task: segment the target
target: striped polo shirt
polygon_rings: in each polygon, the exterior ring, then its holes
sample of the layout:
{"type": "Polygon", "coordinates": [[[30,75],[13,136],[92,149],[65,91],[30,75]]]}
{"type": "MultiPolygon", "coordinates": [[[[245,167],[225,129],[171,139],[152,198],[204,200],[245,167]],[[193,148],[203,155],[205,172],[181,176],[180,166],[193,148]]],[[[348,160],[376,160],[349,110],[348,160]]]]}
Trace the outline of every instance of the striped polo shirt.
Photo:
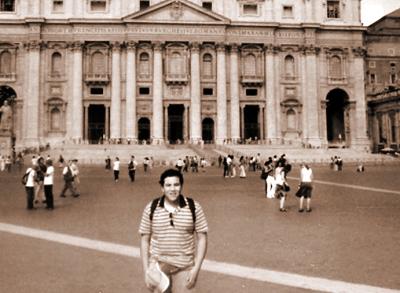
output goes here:
{"type": "Polygon", "coordinates": [[[185,268],[194,264],[195,244],[195,235],[194,231],[198,233],[208,233],[208,226],[205,215],[199,203],[195,201],[196,221],[194,225],[191,211],[185,197],[180,195],[178,199],[179,203],[177,210],[172,214],[164,208],[164,195],[159,201],[153,215],[153,220],[150,222],[150,217],[151,201],[145,208],[142,217],[139,229],[139,234],[151,234],[150,247],[150,255],[158,261],[164,262],[180,268],[185,268]],[[173,225],[170,224],[172,219],[173,225]]]}

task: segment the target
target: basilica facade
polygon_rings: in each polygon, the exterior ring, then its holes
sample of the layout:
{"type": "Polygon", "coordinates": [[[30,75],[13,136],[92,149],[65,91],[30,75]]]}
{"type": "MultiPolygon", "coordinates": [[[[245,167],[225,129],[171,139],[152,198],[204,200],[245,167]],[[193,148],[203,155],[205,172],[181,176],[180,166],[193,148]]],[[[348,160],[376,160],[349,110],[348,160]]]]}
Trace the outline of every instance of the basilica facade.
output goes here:
{"type": "Polygon", "coordinates": [[[118,142],[123,143],[135,143],[145,141],[155,144],[182,142],[192,143],[207,142],[219,144],[236,143],[252,140],[267,144],[288,144],[313,147],[339,146],[363,149],[368,148],[364,77],[364,59],[363,34],[365,30],[360,21],[360,0],[192,0],[138,1],[128,0],[30,0],[22,1],[0,0],[0,77],[1,105],[6,99],[13,109],[12,135],[16,146],[36,146],[41,144],[118,142]]]}

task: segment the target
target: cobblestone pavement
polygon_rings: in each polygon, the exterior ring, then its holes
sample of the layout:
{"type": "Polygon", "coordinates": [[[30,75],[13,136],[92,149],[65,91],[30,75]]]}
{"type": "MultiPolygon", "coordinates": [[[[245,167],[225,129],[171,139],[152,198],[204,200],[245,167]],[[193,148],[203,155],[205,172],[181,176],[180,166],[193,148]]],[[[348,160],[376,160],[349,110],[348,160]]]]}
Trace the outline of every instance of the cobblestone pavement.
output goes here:
{"type": "MultiPolygon", "coordinates": [[[[207,260],[306,276],[400,290],[400,248],[400,193],[399,166],[367,166],[365,174],[356,173],[353,167],[346,166],[343,172],[333,172],[327,167],[314,167],[315,178],[322,183],[316,183],[312,200],[313,212],[301,214],[297,212],[297,198],[293,196],[297,185],[298,171],[297,166],[289,175],[292,189],[288,199],[288,213],[279,213],[277,200],[265,198],[263,181],[259,177],[259,173],[249,172],[247,179],[222,177],[222,170],[212,167],[197,174],[185,174],[184,194],[192,196],[200,202],[206,213],[210,228],[207,260]],[[343,186],[334,185],[329,183],[348,184],[343,186]]],[[[54,191],[56,209],[48,212],[40,203],[34,211],[26,211],[24,189],[20,182],[21,173],[0,173],[0,224],[10,224],[133,247],[139,247],[138,227],[142,211],[147,202],[160,193],[158,177],[163,168],[154,168],[151,173],[144,173],[142,169],[137,171],[137,181],[129,183],[126,166],[122,168],[121,180],[117,183],[113,181],[112,174],[99,167],[81,166],[80,198],[60,198],[58,194],[61,188],[61,169],[57,169],[54,191]]],[[[63,292],[104,293],[147,292],[144,286],[140,258],[111,253],[0,231],[0,291],[17,293],[32,292],[63,292]]],[[[242,277],[202,270],[197,286],[197,292],[312,292],[307,289],[265,281],[255,280],[244,273],[242,277]]],[[[336,291],[334,286],[327,291],[336,291]]]]}

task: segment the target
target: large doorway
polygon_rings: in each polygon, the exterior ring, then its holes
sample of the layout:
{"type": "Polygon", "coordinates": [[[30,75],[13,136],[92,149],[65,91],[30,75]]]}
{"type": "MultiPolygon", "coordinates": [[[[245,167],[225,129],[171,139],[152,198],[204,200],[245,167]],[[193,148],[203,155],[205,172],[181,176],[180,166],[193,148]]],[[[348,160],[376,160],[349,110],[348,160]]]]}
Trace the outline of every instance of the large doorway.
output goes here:
{"type": "Polygon", "coordinates": [[[349,122],[346,114],[348,110],[348,96],[346,92],[340,89],[335,89],[328,93],[327,98],[326,118],[327,124],[327,138],[328,142],[331,146],[336,145],[345,145],[347,140],[349,139],[350,131],[349,122]]]}
{"type": "Polygon", "coordinates": [[[214,120],[210,118],[204,118],[202,122],[202,138],[204,142],[205,143],[212,144],[214,141],[214,120]]]}
{"type": "Polygon", "coordinates": [[[104,105],[89,105],[88,112],[88,137],[89,143],[93,144],[97,144],[102,142],[103,136],[105,133],[105,125],[106,109],[104,105]]]}
{"type": "Polygon", "coordinates": [[[138,122],[138,138],[140,142],[146,141],[147,143],[150,139],[150,121],[148,118],[144,117],[142,118],[140,118],[138,122]]]}
{"type": "Polygon", "coordinates": [[[182,142],[183,140],[184,112],[184,105],[180,104],[178,105],[169,105],[168,110],[168,139],[171,144],[182,142]]]}
{"type": "Polygon", "coordinates": [[[246,105],[244,108],[244,139],[250,139],[254,140],[260,138],[260,132],[259,115],[260,109],[258,105],[246,105]]]}

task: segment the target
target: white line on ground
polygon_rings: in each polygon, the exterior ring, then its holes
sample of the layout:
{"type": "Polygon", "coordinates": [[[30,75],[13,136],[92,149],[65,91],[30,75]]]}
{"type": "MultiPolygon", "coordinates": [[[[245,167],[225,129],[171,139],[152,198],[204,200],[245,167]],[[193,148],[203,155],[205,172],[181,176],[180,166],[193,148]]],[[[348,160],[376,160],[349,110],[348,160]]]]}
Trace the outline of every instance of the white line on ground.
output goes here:
{"type": "MultiPolygon", "coordinates": [[[[213,272],[236,277],[278,284],[293,287],[326,292],[331,292],[374,293],[378,292],[383,293],[389,293],[400,292],[400,290],[390,289],[346,282],[314,277],[305,276],[297,274],[282,272],[259,268],[255,268],[238,265],[236,264],[205,260],[203,266],[204,271],[213,272]]],[[[40,239],[72,246],[131,257],[140,258],[140,249],[136,247],[79,237],[60,233],[37,229],[20,226],[4,223],[0,223],[0,232],[3,232],[40,239]]]]}
{"type": "MultiPolygon", "coordinates": [[[[400,195],[400,191],[384,189],[368,187],[357,185],[348,184],[340,183],[336,183],[328,181],[315,180],[312,182],[320,184],[327,185],[335,186],[345,188],[350,188],[362,190],[377,192],[383,193],[387,193],[398,194],[400,195]]],[[[288,179],[299,180],[299,178],[287,176],[288,179]]]]}

